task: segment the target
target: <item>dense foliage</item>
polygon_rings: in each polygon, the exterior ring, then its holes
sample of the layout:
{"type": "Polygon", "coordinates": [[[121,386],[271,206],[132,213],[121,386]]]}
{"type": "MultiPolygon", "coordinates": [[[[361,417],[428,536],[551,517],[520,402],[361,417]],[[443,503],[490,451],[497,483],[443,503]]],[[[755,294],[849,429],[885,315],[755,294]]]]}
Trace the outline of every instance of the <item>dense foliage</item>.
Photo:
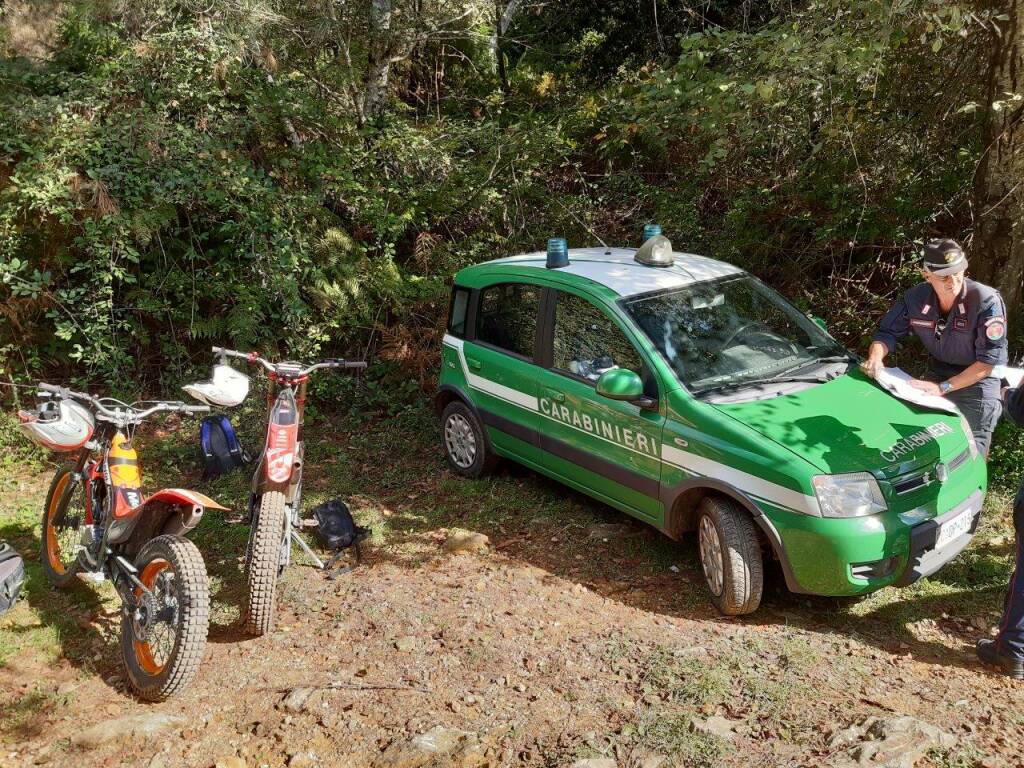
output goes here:
{"type": "Polygon", "coordinates": [[[548,236],[566,235],[574,246],[595,241],[636,244],[643,221],[658,220],[679,247],[734,261],[767,279],[828,321],[834,333],[857,348],[894,292],[915,279],[908,258],[926,235],[971,236],[971,183],[984,146],[986,43],[1001,16],[991,6],[924,0],[825,0],[796,3],[703,2],[691,5],[654,0],[649,4],[565,2],[238,0],[210,5],[183,0],[6,3],[0,70],[0,359],[4,379],[18,381],[44,374],[152,388],[179,378],[212,342],[301,354],[360,352],[367,348],[428,380],[451,274],[465,264],[542,246],[548,236]]]}

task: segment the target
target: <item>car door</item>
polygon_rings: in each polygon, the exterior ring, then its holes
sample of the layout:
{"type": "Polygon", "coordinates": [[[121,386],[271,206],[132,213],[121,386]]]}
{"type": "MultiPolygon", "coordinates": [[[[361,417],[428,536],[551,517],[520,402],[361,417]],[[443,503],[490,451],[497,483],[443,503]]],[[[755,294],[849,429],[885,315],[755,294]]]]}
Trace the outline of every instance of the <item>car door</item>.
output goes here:
{"type": "Polygon", "coordinates": [[[595,386],[601,372],[612,367],[627,368],[641,375],[645,382],[645,393],[657,402],[658,390],[646,360],[624,325],[605,308],[579,292],[550,289],[545,304],[545,320],[541,347],[543,368],[538,374],[538,427],[545,468],[565,482],[655,524],[662,520],[662,505],[659,499],[661,442],[664,420],[660,403],[650,410],[631,402],[617,401],[598,395],[595,386]]]}
{"type": "Polygon", "coordinates": [[[479,289],[476,301],[472,331],[462,345],[462,355],[467,383],[472,391],[473,401],[487,430],[491,443],[498,451],[527,463],[539,466],[540,458],[537,435],[537,375],[536,351],[538,320],[542,288],[530,283],[511,279],[479,289]]]}

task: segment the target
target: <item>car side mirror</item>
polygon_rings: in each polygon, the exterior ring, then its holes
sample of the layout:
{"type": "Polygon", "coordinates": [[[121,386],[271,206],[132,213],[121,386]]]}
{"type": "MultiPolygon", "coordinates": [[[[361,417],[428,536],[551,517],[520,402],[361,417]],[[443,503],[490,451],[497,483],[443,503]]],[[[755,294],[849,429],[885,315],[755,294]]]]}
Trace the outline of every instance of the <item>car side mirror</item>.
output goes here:
{"type": "Polygon", "coordinates": [[[644,409],[649,409],[657,406],[657,401],[645,395],[642,380],[638,374],[628,369],[616,368],[604,372],[596,382],[596,393],[610,399],[631,402],[644,409]]]}
{"type": "Polygon", "coordinates": [[[820,317],[810,314],[806,315],[824,331],[827,333],[828,331],[827,325],[824,319],[820,317]]]}

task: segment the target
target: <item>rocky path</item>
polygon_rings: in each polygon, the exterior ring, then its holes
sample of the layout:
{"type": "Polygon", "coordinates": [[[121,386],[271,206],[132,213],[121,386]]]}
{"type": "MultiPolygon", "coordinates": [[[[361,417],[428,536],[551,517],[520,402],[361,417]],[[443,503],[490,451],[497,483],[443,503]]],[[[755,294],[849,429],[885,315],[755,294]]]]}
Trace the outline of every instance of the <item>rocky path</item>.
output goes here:
{"type": "MultiPolygon", "coordinates": [[[[278,766],[567,765],[725,765],[913,765],[912,756],[942,764],[947,756],[968,753],[989,765],[1013,765],[1023,735],[1019,687],[969,667],[962,658],[947,666],[920,661],[819,628],[789,626],[770,613],[751,620],[728,620],[689,608],[687,617],[633,607],[618,598],[533,566],[477,541],[474,552],[447,552],[443,546],[415,567],[373,556],[365,566],[332,582],[297,567],[287,574],[277,632],[258,641],[239,638],[232,626],[216,627],[199,681],[178,700],[147,708],[126,695],[115,663],[107,664],[108,676],[86,674],[67,661],[43,668],[27,653],[0,669],[0,686],[7,701],[33,696],[40,706],[5,736],[2,765],[278,766]]],[[[102,658],[114,663],[113,649],[103,644],[102,658]]]]}

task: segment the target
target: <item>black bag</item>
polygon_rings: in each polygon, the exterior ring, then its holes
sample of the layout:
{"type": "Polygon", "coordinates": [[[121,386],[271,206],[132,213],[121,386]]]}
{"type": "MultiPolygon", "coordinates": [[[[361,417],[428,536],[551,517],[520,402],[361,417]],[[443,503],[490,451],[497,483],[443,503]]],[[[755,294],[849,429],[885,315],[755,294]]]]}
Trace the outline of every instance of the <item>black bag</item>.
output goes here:
{"type": "Polygon", "coordinates": [[[24,561],[7,543],[0,543],[0,615],[12,608],[18,598],[25,580],[24,561]]]}
{"type": "Polygon", "coordinates": [[[228,418],[222,414],[214,414],[203,419],[200,425],[200,446],[203,465],[203,479],[207,480],[232,471],[249,463],[252,459],[242,448],[228,418]]]}
{"type": "Polygon", "coordinates": [[[312,510],[312,514],[317,523],[315,530],[317,539],[324,548],[336,552],[324,568],[328,568],[336,562],[347,548],[355,546],[357,564],[361,561],[360,543],[368,537],[372,531],[368,528],[356,525],[347,505],[339,500],[332,500],[319,505],[312,510]]]}

